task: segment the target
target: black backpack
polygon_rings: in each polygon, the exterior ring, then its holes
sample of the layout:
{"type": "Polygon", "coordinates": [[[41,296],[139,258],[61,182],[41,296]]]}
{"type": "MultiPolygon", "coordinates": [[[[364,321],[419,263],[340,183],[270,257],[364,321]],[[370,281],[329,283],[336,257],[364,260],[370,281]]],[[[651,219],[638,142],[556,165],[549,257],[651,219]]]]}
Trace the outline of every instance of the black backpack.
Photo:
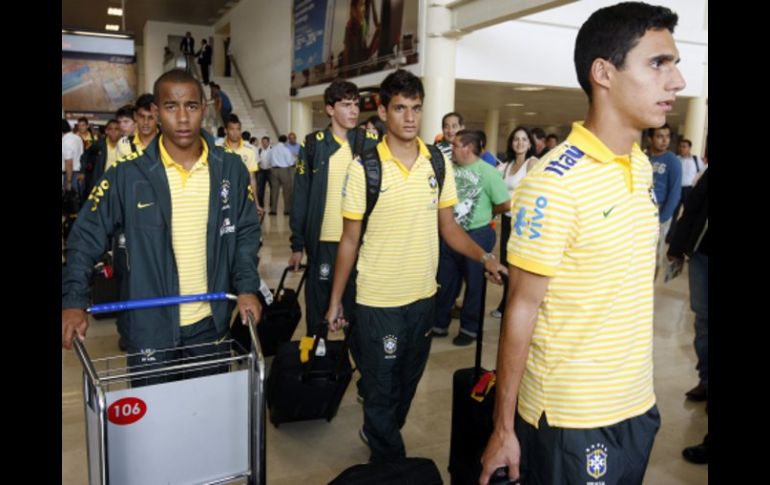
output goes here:
{"type": "MultiPolygon", "coordinates": [[[[323,131],[316,131],[307,135],[305,139],[305,162],[307,174],[312,178],[314,159],[316,151],[316,145],[319,140],[318,135],[319,133],[323,133],[323,131]]],[[[364,142],[366,137],[364,129],[360,128],[356,128],[353,145],[351,148],[353,157],[360,156],[363,150],[364,142]]]]}

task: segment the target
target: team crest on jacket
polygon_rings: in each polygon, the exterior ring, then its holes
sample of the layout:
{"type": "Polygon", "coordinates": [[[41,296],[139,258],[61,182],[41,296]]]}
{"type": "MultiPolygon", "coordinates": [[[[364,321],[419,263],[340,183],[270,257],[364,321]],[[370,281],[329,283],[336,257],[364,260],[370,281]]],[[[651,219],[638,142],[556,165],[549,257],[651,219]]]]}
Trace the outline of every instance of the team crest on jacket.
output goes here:
{"type": "Polygon", "coordinates": [[[320,272],[320,280],[327,280],[329,279],[330,271],[330,266],[328,263],[324,263],[320,265],[319,274],[320,272]]]}
{"type": "Polygon", "coordinates": [[[222,181],[221,186],[220,193],[221,201],[223,205],[228,204],[231,186],[230,181],[226,179],[222,181]]]}
{"type": "Polygon", "coordinates": [[[392,358],[396,358],[395,354],[397,349],[397,338],[393,335],[386,335],[383,339],[383,346],[385,354],[385,359],[392,358]]]}
{"type": "Polygon", "coordinates": [[[596,443],[587,448],[586,449],[586,470],[589,476],[595,479],[597,479],[605,475],[607,471],[607,459],[608,455],[606,446],[600,443],[596,443]]]}

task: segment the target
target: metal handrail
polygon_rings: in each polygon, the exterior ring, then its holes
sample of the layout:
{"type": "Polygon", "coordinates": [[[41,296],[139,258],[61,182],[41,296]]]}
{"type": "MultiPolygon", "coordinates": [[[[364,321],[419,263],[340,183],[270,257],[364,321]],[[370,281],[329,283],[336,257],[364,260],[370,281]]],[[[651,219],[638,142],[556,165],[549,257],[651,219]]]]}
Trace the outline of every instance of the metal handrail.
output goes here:
{"type": "Polygon", "coordinates": [[[273,130],[276,136],[281,133],[278,129],[277,124],[276,124],[265,99],[261,99],[255,100],[251,94],[247,84],[245,81],[236,61],[232,53],[230,56],[230,61],[238,78],[240,81],[246,93],[249,102],[253,108],[263,108],[267,116],[273,130]]]}

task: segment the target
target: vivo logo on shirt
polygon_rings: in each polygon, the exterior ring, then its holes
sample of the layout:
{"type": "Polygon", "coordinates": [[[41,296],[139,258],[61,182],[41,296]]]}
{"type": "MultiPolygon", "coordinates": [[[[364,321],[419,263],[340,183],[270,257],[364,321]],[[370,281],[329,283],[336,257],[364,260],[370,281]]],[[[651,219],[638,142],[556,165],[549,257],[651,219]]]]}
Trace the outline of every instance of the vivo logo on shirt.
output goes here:
{"type": "Polygon", "coordinates": [[[561,176],[563,176],[565,172],[569,171],[585,154],[575,146],[570,146],[559,158],[558,160],[550,161],[544,171],[551,171],[561,176]]]}

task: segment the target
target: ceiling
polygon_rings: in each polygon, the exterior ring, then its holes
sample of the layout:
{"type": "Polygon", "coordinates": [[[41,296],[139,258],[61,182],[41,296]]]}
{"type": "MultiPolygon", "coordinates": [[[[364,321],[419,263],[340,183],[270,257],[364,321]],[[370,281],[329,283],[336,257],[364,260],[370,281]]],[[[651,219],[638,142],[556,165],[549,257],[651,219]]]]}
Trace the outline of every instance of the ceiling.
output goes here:
{"type": "MultiPolygon", "coordinates": [[[[237,4],[239,0],[125,0],[126,31],[134,34],[136,43],[141,46],[143,39],[142,33],[145,22],[149,19],[161,21],[201,25],[213,25],[228,9],[237,4]]],[[[62,0],[62,27],[104,31],[106,24],[111,23],[121,25],[121,17],[107,15],[107,7],[121,7],[121,0],[62,0]]]]}

